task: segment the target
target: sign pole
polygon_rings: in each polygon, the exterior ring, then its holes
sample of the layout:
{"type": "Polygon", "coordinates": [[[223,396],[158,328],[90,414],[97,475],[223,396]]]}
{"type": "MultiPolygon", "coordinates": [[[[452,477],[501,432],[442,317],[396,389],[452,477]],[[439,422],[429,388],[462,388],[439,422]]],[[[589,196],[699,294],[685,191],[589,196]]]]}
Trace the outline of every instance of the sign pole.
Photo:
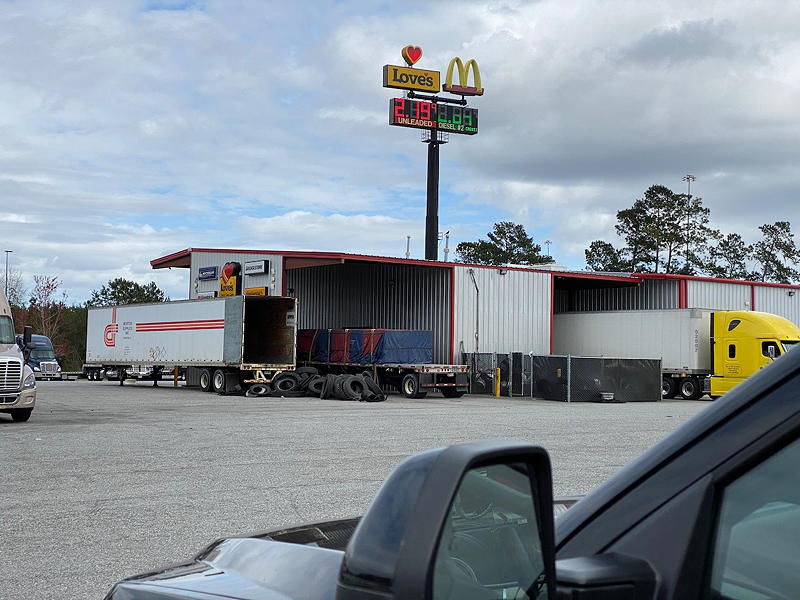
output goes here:
{"type": "Polygon", "coordinates": [[[427,201],[425,247],[425,260],[438,260],[438,215],[439,193],[439,149],[438,134],[437,130],[432,130],[428,142],[427,183],[427,201]]]}

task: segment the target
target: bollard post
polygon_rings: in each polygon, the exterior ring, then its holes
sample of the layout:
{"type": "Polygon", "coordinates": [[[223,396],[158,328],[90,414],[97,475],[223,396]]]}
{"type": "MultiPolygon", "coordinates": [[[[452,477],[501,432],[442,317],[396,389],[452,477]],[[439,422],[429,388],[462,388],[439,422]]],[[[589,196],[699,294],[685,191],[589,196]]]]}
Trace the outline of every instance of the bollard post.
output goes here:
{"type": "Polygon", "coordinates": [[[499,397],[500,395],[500,391],[501,387],[500,380],[501,372],[500,368],[496,368],[495,371],[495,394],[494,392],[495,397],[499,397]]]}

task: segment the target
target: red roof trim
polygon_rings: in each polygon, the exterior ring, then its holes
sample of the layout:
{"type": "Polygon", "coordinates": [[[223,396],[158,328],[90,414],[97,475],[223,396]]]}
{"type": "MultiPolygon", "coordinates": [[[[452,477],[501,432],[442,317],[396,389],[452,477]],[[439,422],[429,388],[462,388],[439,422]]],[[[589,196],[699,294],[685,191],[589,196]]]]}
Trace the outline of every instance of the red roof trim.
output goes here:
{"type": "Polygon", "coordinates": [[[632,273],[633,276],[646,279],[661,279],[709,282],[770,287],[774,287],[794,289],[800,289],[800,285],[768,282],[729,279],[675,274],[653,273],[632,273]]]}
{"type": "Polygon", "coordinates": [[[538,269],[534,267],[492,265],[420,260],[381,256],[322,251],[290,251],[268,250],[253,250],[222,248],[189,248],[151,261],[151,267],[156,268],[162,268],[169,265],[163,264],[178,258],[183,258],[195,252],[210,253],[265,254],[289,257],[326,259],[345,261],[358,261],[413,265],[446,268],[460,267],[543,273],[562,277],[591,279],[637,283],[641,282],[640,274],[624,275],[611,275],[586,272],[555,271],[547,269],[538,269]]]}

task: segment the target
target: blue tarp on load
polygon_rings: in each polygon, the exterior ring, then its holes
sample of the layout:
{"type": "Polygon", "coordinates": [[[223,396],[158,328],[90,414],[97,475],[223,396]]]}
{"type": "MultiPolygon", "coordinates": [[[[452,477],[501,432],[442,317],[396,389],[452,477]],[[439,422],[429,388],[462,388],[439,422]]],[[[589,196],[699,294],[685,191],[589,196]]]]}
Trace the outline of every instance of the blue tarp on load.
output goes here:
{"type": "Polygon", "coordinates": [[[431,364],[433,357],[433,336],[431,331],[418,330],[348,329],[307,329],[298,331],[298,340],[297,347],[299,360],[330,363],[373,364],[431,364]]]}

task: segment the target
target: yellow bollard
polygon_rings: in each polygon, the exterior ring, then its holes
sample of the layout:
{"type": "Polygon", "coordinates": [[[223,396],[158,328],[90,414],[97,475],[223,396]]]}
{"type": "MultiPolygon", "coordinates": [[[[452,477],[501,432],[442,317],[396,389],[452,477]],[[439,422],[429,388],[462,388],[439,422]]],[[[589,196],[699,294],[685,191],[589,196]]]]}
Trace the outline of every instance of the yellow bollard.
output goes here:
{"type": "Polygon", "coordinates": [[[179,369],[176,365],[173,370],[173,387],[178,387],[179,375],[179,369]]]}
{"type": "Polygon", "coordinates": [[[496,370],[495,377],[495,397],[499,397],[500,395],[501,386],[500,381],[501,371],[498,367],[496,370]]]}

